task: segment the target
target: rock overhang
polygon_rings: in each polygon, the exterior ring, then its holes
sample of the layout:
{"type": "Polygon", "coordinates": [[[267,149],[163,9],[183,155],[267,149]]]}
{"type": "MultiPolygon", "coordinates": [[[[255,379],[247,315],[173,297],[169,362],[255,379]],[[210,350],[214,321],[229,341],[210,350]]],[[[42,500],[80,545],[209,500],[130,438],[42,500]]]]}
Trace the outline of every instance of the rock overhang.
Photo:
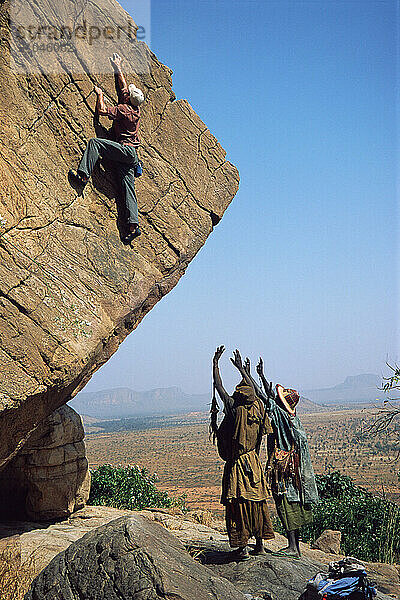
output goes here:
{"type": "MultiPolygon", "coordinates": [[[[108,97],[115,100],[114,76],[93,73],[94,55],[88,52],[84,66],[80,58],[78,73],[61,71],[55,74],[16,73],[10,64],[9,2],[1,4],[0,109],[3,133],[0,143],[0,257],[0,465],[5,463],[22,447],[30,432],[53,411],[82,389],[96,370],[110,358],[120,344],[157,302],[175,286],[222,216],[238,189],[239,177],[236,168],[226,160],[225,152],[186,100],[176,100],[172,88],[171,70],[160,63],[144,44],[139,51],[146,54],[150,70],[140,75],[130,75],[129,79],[144,90],[146,98],[142,111],[140,155],[145,165],[145,171],[137,186],[142,234],[132,249],[122,245],[118,228],[118,191],[108,164],[102,164],[95,170],[92,182],[82,196],[76,195],[68,184],[66,176],[69,168],[76,165],[88,139],[95,136],[93,84],[101,85],[108,97]]],[[[127,15],[114,0],[101,0],[94,4],[100,22],[127,15]]],[[[128,47],[124,56],[125,64],[130,66],[128,47]]]]}

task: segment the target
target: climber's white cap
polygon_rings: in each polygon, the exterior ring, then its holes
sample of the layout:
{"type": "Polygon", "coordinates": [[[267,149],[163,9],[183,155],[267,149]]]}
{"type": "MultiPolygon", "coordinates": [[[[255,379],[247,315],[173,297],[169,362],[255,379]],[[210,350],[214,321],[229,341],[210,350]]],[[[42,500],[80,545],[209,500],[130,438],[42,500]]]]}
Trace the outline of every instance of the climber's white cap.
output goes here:
{"type": "Polygon", "coordinates": [[[133,106],[137,106],[143,103],[144,101],[144,95],[142,91],[133,84],[130,84],[129,87],[130,101],[133,106]]]}

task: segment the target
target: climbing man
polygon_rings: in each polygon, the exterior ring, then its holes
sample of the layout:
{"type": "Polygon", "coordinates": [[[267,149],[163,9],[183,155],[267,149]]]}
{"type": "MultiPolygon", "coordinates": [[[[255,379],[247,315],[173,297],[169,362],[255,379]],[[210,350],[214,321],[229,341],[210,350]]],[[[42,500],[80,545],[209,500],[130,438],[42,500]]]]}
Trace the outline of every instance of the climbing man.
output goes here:
{"type": "Polygon", "coordinates": [[[117,53],[110,60],[114,70],[116,86],[118,97],[118,105],[111,107],[106,107],[102,89],[96,86],[94,90],[97,96],[96,110],[99,115],[106,116],[113,121],[113,134],[115,141],[96,137],[89,140],[86,148],[76,173],[70,169],[69,176],[69,182],[81,194],[87,183],[97,161],[100,156],[114,162],[116,172],[119,178],[124,196],[126,211],[128,233],[123,238],[123,242],[128,244],[141,234],[138,222],[138,209],[135,188],[135,177],[141,173],[141,165],[138,158],[137,151],[139,144],[138,130],[140,119],[140,106],[144,101],[144,93],[133,84],[128,86],[121,67],[122,59],[117,53]]]}

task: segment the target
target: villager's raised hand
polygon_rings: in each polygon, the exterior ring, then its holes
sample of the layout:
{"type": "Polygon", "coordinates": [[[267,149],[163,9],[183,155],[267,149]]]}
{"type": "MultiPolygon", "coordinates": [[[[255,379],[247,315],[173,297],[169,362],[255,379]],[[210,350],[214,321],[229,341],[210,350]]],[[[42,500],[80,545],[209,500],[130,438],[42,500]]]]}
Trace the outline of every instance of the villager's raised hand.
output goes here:
{"type": "Polygon", "coordinates": [[[214,364],[218,364],[218,362],[221,356],[225,350],[225,348],[222,344],[221,346],[217,347],[213,358],[213,362],[214,364]]]}
{"type": "Polygon", "coordinates": [[[103,94],[103,90],[100,87],[96,86],[94,87],[94,91],[98,96],[102,94],[103,94]]]}
{"type": "Polygon", "coordinates": [[[273,385],[272,380],[271,382],[267,383],[269,382],[266,383],[267,389],[267,393],[268,397],[273,398],[275,397],[275,395],[273,391],[273,385]]]}
{"type": "Polygon", "coordinates": [[[264,367],[262,358],[260,356],[259,361],[257,365],[256,370],[261,379],[262,379],[265,391],[265,392],[269,398],[274,398],[273,387],[273,383],[266,380],[264,373],[264,367]]]}
{"type": "Polygon", "coordinates": [[[251,372],[251,365],[250,360],[247,356],[244,362],[244,369],[249,376],[251,372]]]}
{"type": "Polygon", "coordinates": [[[238,349],[236,349],[233,354],[233,358],[230,359],[231,361],[234,365],[240,371],[244,370],[243,369],[242,359],[240,353],[238,349]]]}
{"type": "Polygon", "coordinates": [[[256,370],[259,376],[262,377],[264,373],[263,370],[263,361],[261,357],[260,357],[257,365],[256,370]]]}

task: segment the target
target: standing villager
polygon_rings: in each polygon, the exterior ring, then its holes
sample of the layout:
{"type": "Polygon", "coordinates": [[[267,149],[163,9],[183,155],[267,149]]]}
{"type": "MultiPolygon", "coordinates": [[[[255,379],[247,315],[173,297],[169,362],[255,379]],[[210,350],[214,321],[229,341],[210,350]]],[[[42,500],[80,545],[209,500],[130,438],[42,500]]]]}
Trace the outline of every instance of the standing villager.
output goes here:
{"type": "Polygon", "coordinates": [[[106,116],[113,121],[113,140],[101,138],[94,138],[90,139],[76,172],[69,170],[69,182],[81,194],[88,181],[97,161],[101,157],[113,161],[121,186],[124,195],[128,233],[123,238],[123,243],[129,243],[141,234],[138,221],[138,208],[135,187],[135,176],[141,175],[141,164],[138,158],[137,151],[139,144],[138,132],[140,119],[140,106],[144,101],[144,96],[142,91],[132,84],[128,86],[122,70],[122,58],[115,53],[110,60],[114,69],[116,88],[118,96],[118,105],[111,107],[106,107],[102,89],[96,86],[93,91],[97,94],[96,113],[101,116],[106,116]]]}
{"type": "Polygon", "coordinates": [[[268,491],[265,477],[258,454],[263,435],[272,431],[270,423],[263,404],[256,395],[253,388],[243,380],[237,385],[232,396],[228,394],[223,386],[219,370],[219,360],[225,348],[221,346],[216,349],[213,360],[213,376],[214,386],[223,402],[225,415],[220,427],[216,426],[216,408],[212,406],[213,429],[217,439],[219,453],[225,462],[222,485],[221,503],[225,505],[227,530],[231,547],[238,548],[235,553],[238,560],[249,560],[248,540],[252,537],[256,537],[255,554],[264,554],[263,540],[275,538],[267,504],[268,491]]]}
{"type": "Polygon", "coordinates": [[[272,493],[278,514],[288,538],[288,546],[275,553],[284,556],[298,557],[301,555],[299,542],[301,526],[309,524],[312,520],[312,505],[318,501],[318,494],[306,434],[296,412],[296,406],[299,401],[299,395],[297,391],[276,384],[275,393],[272,384],[267,381],[264,374],[262,358],[256,368],[261,379],[264,390],[262,390],[242,365],[240,354],[236,350],[234,363],[245,380],[253,385],[257,395],[265,404],[274,433],[274,443],[268,457],[267,468],[267,478],[271,483],[272,493]]]}

